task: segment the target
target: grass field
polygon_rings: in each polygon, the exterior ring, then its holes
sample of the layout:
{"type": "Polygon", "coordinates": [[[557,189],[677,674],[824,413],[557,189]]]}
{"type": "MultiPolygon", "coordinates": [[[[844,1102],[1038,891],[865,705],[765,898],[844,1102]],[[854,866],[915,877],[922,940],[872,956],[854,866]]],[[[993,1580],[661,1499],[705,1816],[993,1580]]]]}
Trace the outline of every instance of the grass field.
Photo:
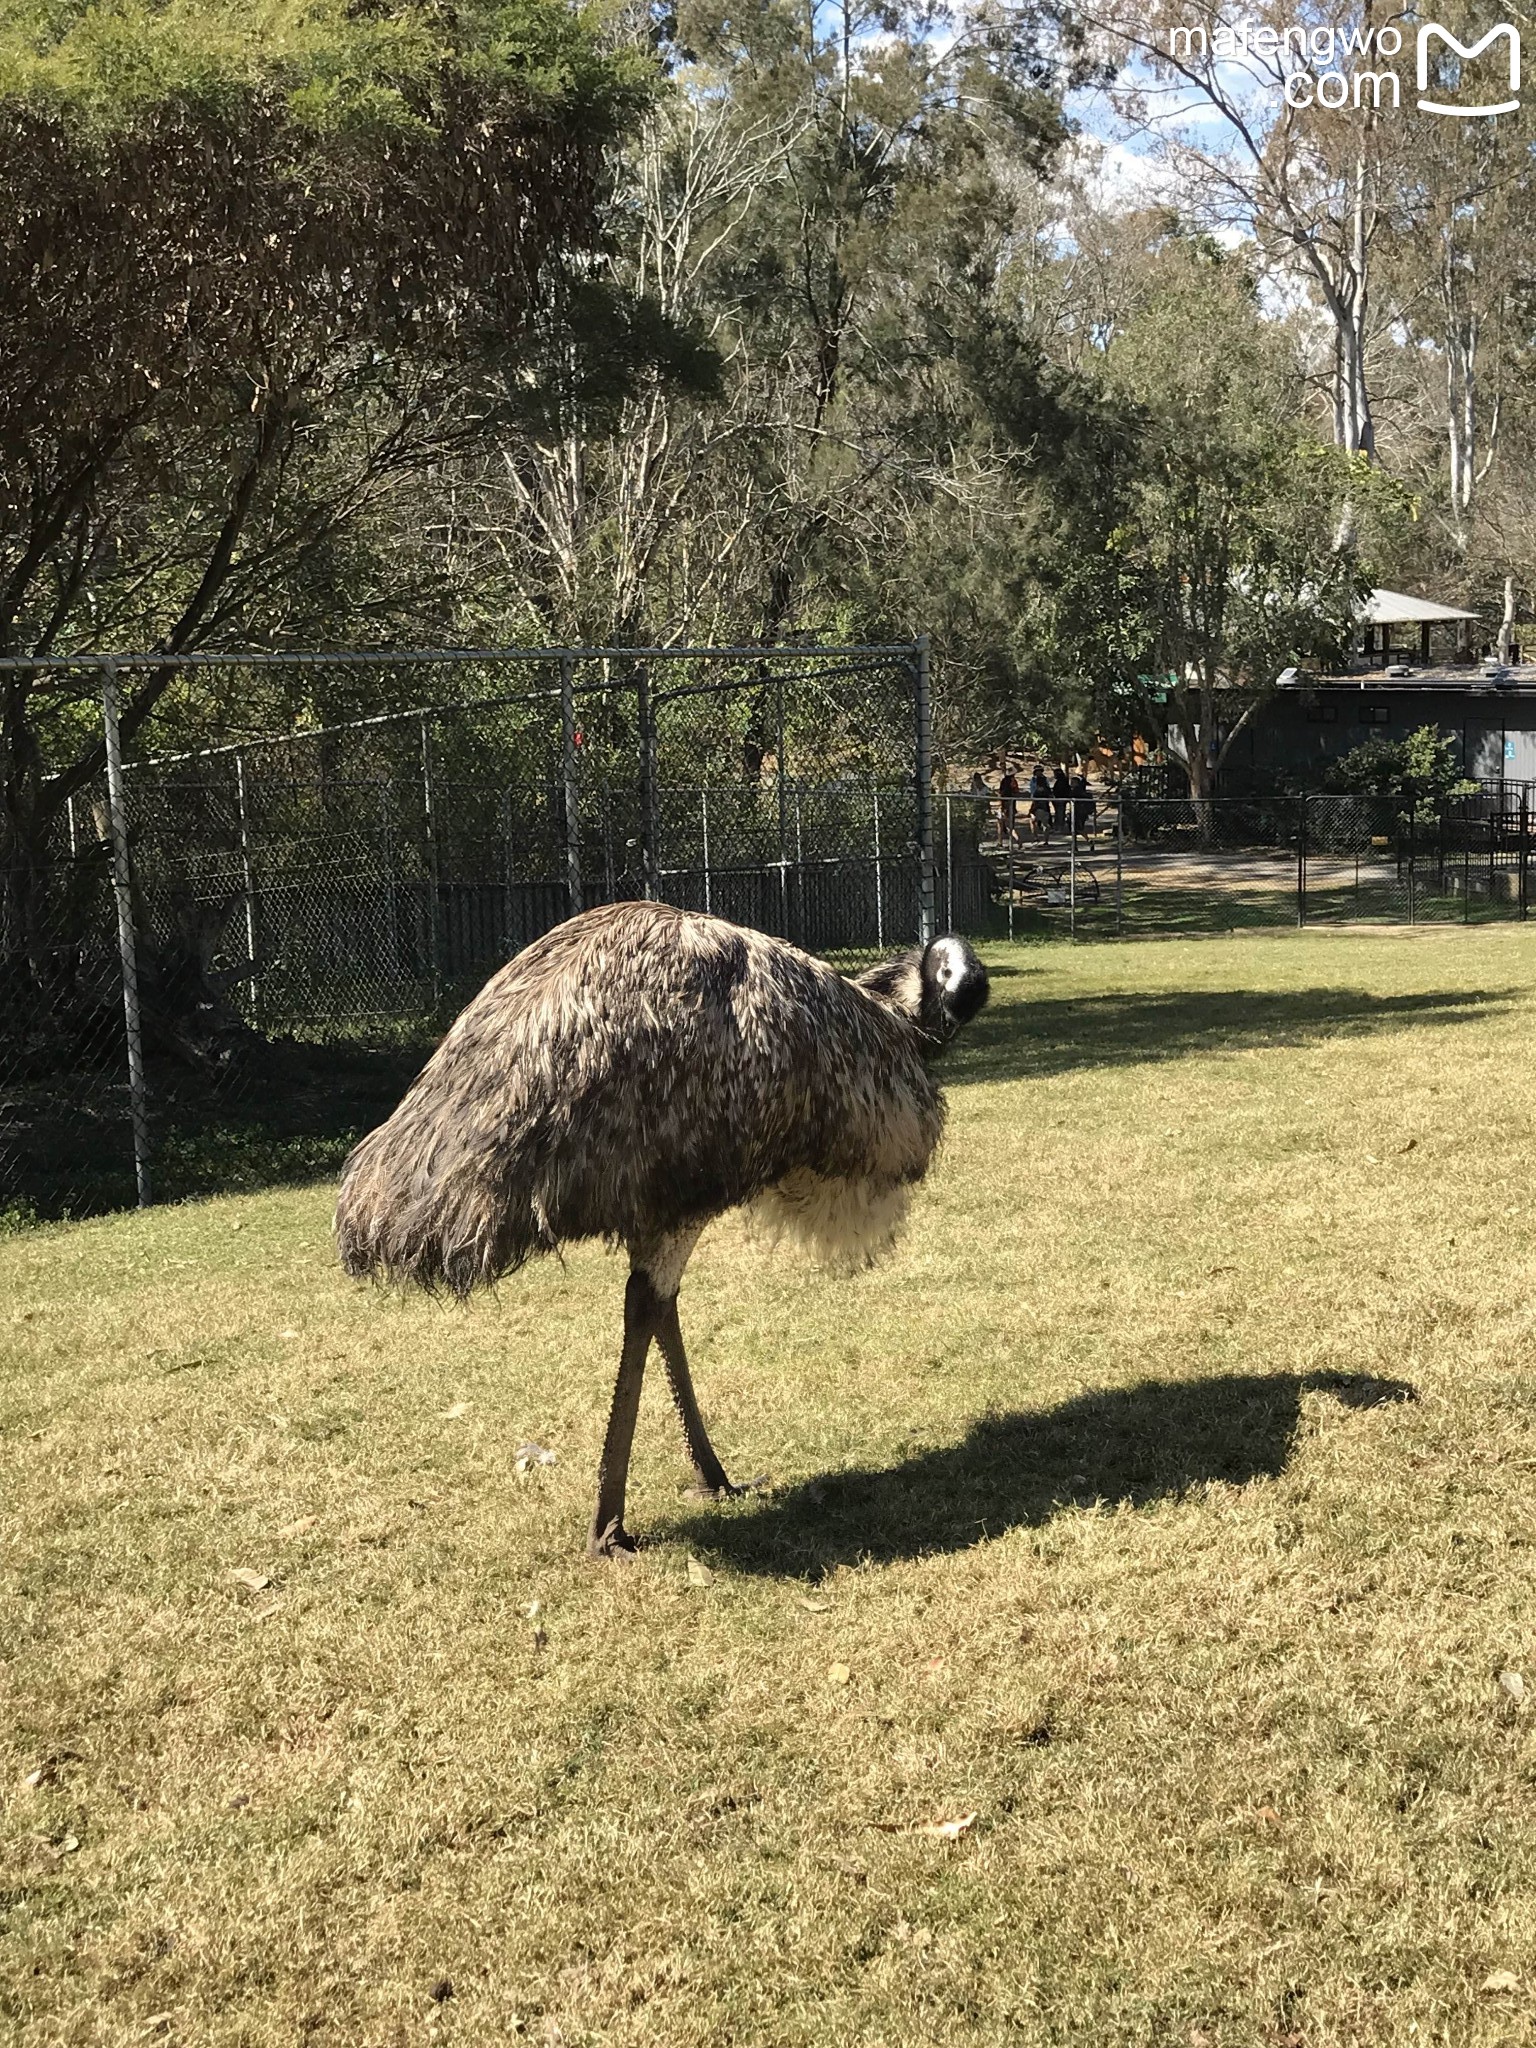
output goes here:
{"type": "Polygon", "coordinates": [[[655,2044],[1175,2044],[1190,2048],[1536,2040],[1536,1235],[1536,938],[1508,929],[992,949],[996,1000],[951,1066],[951,1137],[898,1256],[873,1275],[830,1279],[719,1225],[690,1270],[682,1307],[705,1413],[735,1477],[767,1470],[772,1487],[724,1510],[694,1508],[662,1385],[647,1388],[628,1522],[649,1545],[627,1571],[580,1556],[617,1340],[621,1267],[594,1249],[529,1272],[469,1310],[355,1289],[332,1269],[324,1185],[25,1233],[0,1243],[0,2038],[24,2048],[104,2044],[655,2044]],[[519,1476],[525,1439],[558,1455],[519,1476]]]}

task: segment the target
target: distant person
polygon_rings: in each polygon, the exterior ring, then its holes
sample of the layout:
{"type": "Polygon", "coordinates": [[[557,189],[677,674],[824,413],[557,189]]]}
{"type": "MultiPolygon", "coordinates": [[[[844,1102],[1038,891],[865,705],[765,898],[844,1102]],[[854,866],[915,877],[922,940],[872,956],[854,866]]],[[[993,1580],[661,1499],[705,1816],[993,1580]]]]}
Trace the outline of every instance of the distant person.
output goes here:
{"type": "Polygon", "coordinates": [[[1065,834],[1069,828],[1068,800],[1070,796],[1070,783],[1065,766],[1059,763],[1055,770],[1052,788],[1054,803],[1054,822],[1058,833],[1065,834]]]}
{"type": "Polygon", "coordinates": [[[989,786],[981,770],[977,769],[972,772],[969,787],[969,794],[974,797],[986,797],[990,795],[989,786]]]}
{"type": "Polygon", "coordinates": [[[1084,772],[1080,769],[1071,777],[1070,787],[1073,800],[1073,829],[1078,835],[1089,837],[1096,832],[1096,803],[1091,794],[1084,772]]]}
{"type": "Polygon", "coordinates": [[[1051,784],[1041,763],[1037,762],[1032,771],[1029,787],[1030,804],[1029,813],[1033,832],[1048,845],[1052,821],[1051,784]]]}
{"type": "Polygon", "coordinates": [[[998,787],[999,802],[998,819],[998,844],[1013,840],[1016,835],[1017,805],[1020,792],[1017,777],[1006,765],[998,787]]]}

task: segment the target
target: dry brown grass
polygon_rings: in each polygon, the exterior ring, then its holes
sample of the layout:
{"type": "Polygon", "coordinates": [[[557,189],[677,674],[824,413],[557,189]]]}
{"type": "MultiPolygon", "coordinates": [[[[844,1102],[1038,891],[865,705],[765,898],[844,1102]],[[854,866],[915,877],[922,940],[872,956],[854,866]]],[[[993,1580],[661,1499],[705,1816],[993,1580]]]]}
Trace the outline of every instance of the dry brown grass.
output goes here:
{"type": "Polygon", "coordinates": [[[952,1140],[897,1260],[860,1280],[826,1279],[718,1227],[691,1270],[683,1304],[705,1411],[737,1477],[767,1467],[775,1490],[723,1511],[692,1509],[661,1389],[648,1389],[629,1523],[652,1543],[628,1572],[579,1557],[617,1334],[620,1269],[595,1250],[530,1272],[469,1311],[355,1290],[331,1269],[324,1187],[35,1232],[0,1244],[0,1689],[0,2034],[19,2044],[647,2044],[1365,2044],[1529,2042],[1535,2033],[1536,1385],[1532,1381],[1536,939],[1494,932],[996,951],[997,1000],[954,1068],[952,1140]],[[517,1476],[525,1437],[554,1447],[558,1465],[517,1476]],[[914,1830],[975,1812],[957,1842],[914,1830]],[[1496,1674],[1527,1671],[1524,1703],[1496,1674]]]}

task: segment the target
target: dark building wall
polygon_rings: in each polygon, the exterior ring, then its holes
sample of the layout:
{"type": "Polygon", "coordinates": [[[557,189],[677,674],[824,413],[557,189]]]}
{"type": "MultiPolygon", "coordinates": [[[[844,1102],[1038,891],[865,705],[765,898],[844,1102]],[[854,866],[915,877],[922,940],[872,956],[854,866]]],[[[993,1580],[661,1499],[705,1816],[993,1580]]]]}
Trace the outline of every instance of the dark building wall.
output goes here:
{"type": "Polygon", "coordinates": [[[1279,693],[1270,700],[1236,742],[1223,770],[1223,791],[1232,795],[1273,789],[1280,783],[1301,786],[1320,783],[1327,763],[1373,737],[1399,740],[1428,723],[1455,737],[1463,772],[1478,778],[1536,780],[1536,697],[1488,691],[1351,689],[1279,693]]]}

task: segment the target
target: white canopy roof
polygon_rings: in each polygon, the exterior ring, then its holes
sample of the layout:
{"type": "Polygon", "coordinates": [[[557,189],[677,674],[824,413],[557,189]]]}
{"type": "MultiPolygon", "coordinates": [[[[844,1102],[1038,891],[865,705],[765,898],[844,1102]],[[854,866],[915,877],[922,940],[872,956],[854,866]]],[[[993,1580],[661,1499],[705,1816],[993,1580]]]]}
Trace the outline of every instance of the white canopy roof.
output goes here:
{"type": "Polygon", "coordinates": [[[1420,624],[1476,619],[1477,614],[1383,588],[1374,588],[1363,609],[1363,621],[1373,625],[1420,624]]]}

